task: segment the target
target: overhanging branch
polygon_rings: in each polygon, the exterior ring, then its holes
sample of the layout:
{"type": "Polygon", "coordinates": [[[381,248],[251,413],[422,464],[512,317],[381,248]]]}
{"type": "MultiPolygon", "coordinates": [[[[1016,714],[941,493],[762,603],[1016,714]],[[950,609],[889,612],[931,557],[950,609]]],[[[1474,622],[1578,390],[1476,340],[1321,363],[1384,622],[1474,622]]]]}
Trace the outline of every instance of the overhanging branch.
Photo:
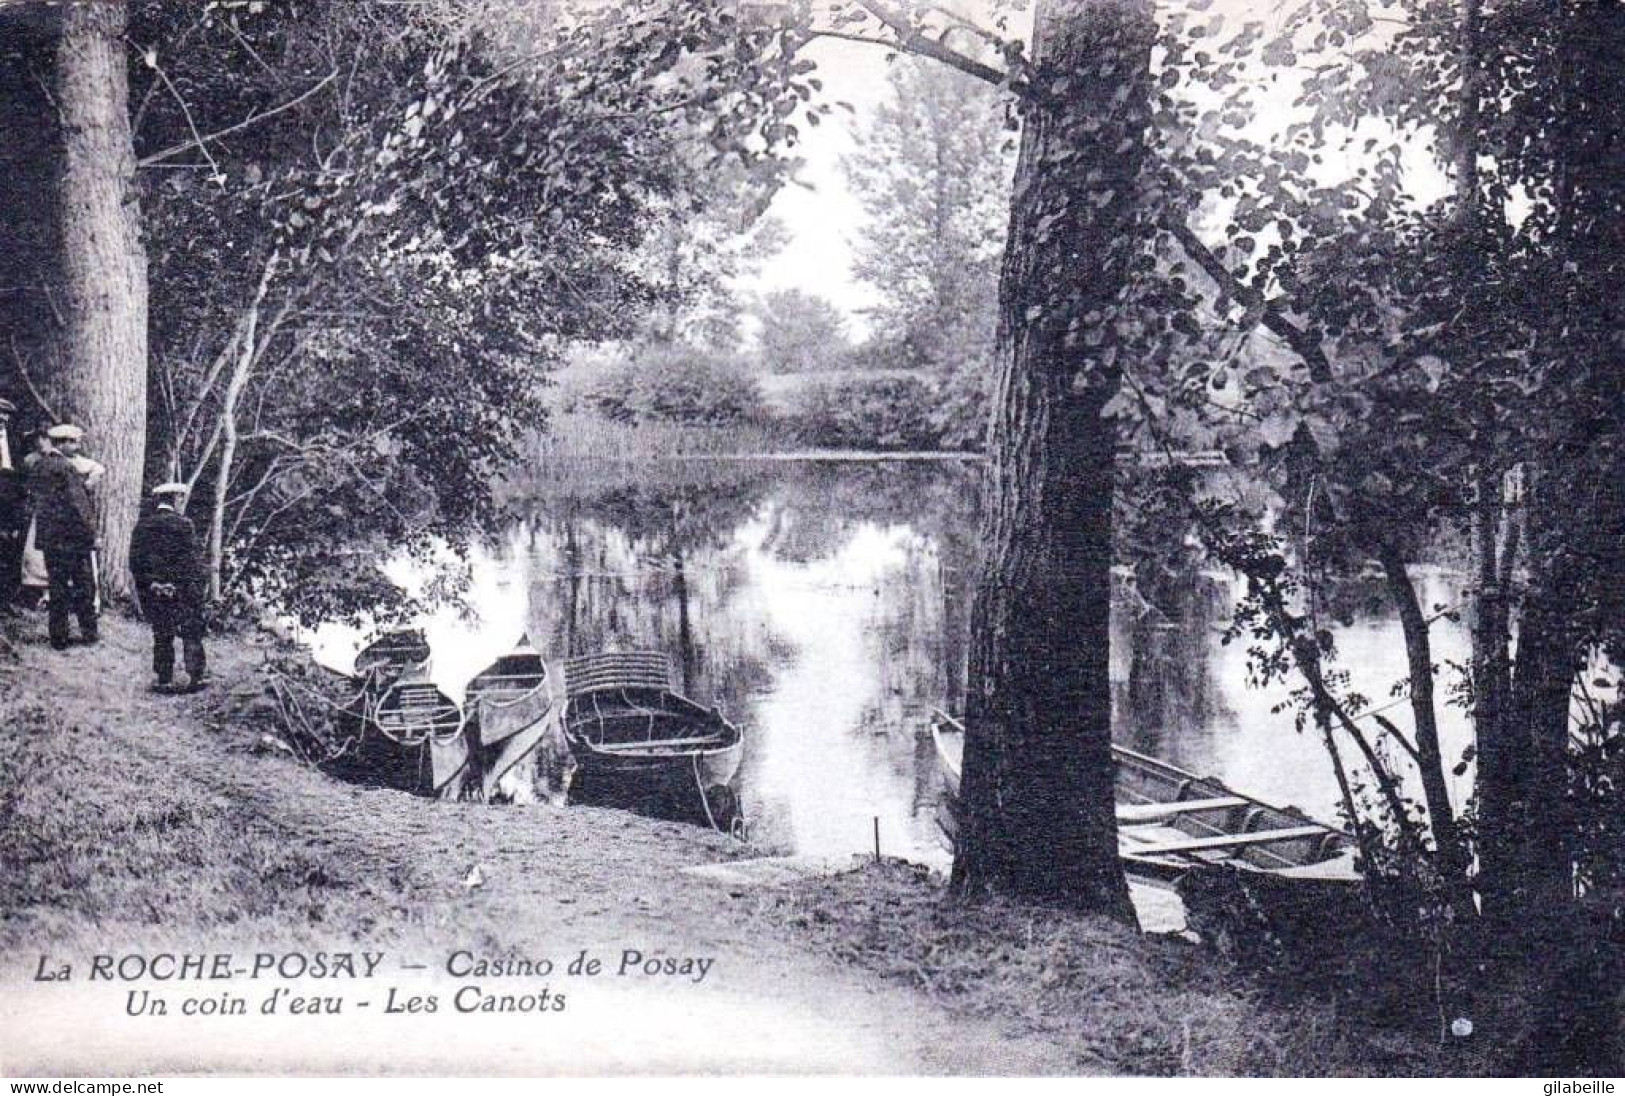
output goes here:
{"type": "Polygon", "coordinates": [[[947,46],[943,42],[930,38],[912,24],[904,13],[878,0],[858,0],[860,6],[897,36],[896,49],[932,59],[999,87],[1008,88],[1024,97],[1032,95],[1030,86],[1015,75],[979,61],[947,46]]]}
{"type": "Polygon", "coordinates": [[[147,156],[137,162],[137,168],[149,167],[194,148],[202,148],[209,142],[215,141],[291,109],[308,99],[334,80],[338,74],[335,70],[317,83],[292,99],[266,111],[253,115],[238,123],[207,135],[202,135],[147,156]]]}
{"type": "Polygon", "coordinates": [[[1262,292],[1243,282],[1194,232],[1179,216],[1171,215],[1163,219],[1163,225],[1174,237],[1189,257],[1218,284],[1221,292],[1232,298],[1249,310],[1257,313],[1263,326],[1281,338],[1308,368],[1312,380],[1318,383],[1329,383],[1334,379],[1331,365],[1319,338],[1286,317],[1277,304],[1265,297],[1262,292]]]}
{"type": "Polygon", "coordinates": [[[21,353],[18,348],[15,333],[9,339],[11,352],[15,363],[16,370],[34,401],[46,414],[53,424],[60,421],[58,417],[35,384],[27,368],[21,353]]]}

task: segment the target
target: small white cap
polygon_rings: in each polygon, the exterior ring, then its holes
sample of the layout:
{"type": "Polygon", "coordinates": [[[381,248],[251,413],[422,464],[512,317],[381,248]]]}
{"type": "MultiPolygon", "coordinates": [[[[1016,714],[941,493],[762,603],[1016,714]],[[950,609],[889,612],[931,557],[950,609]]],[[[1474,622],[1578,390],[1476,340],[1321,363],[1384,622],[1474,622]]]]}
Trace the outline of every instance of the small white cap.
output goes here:
{"type": "Polygon", "coordinates": [[[64,423],[51,427],[47,433],[47,437],[53,441],[77,441],[82,439],[84,431],[77,426],[64,423]]]}
{"type": "Polygon", "coordinates": [[[186,483],[176,481],[172,481],[158,485],[151,490],[152,495],[158,497],[174,496],[187,494],[190,489],[186,483]]]}

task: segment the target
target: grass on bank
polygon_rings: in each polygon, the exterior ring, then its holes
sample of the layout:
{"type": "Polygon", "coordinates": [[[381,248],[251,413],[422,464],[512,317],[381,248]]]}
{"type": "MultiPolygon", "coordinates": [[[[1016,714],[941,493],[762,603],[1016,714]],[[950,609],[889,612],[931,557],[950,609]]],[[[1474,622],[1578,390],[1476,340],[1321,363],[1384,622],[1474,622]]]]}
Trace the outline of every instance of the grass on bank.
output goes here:
{"type": "Polygon", "coordinates": [[[549,419],[547,430],[530,440],[503,490],[508,498],[558,498],[589,497],[603,491],[633,487],[664,491],[689,487],[720,487],[758,477],[762,470],[715,458],[777,451],[786,447],[775,433],[764,426],[703,426],[648,422],[634,426],[587,413],[558,414],[549,419]]]}
{"type": "Polygon", "coordinates": [[[106,935],[163,935],[169,928],[187,933],[225,927],[270,928],[281,938],[300,930],[362,932],[407,909],[410,882],[365,864],[344,864],[341,857],[317,857],[268,827],[257,827],[233,802],[179,775],[142,771],[152,763],[134,757],[115,770],[87,759],[98,757],[97,728],[62,720],[42,707],[6,698],[0,705],[0,838],[0,946],[11,948],[93,928],[106,935]]]}
{"type": "MultiPolygon", "coordinates": [[[[1362,1075],[1477,1074],[1485,1070],[1466,1047],[1440,1048],[1420,1033],[1375,1025],[1369,1015],[1350,1015],[1323,986],[1270,995],[1203,949],[1142,937],[1110,922],[1002,901],[967,907],[951,900],[920,868],[891,862],[762,894],[753,915],[834,955],[926,993],[952,1012],[986,1019],[1069,1047],[1079,1069],[1119,1074],[1362,1075]]],[[[100,730],[8,696],[0,701],[0,945],[12,950],[89,935],[126,944],[172,936],[190,941],[205,935],[263,936],[292,944],[333,936],[388,935],[425,917],[412,870],[323,842],[301,844],[233,799],[136,750],[111,759],[100,730]]],[[[155,722],[139,730],[156,738],[170,729],[155,722]]]]}
{"type": "Polygon", "coordinates": [[[1179,941],[1141,936],[1108,920],[997,900],[973,905],[956,902],[921,867],[887,860],[855,872],[801,884],[778,899],[784,918],[833,954],[927,993],[961,1014],[1003,1020],[1022,1031],[1062,1040],[1073,1049],[1079,1068],[1115,1074],[1190,1075],[1432,1075],[1480,1072],[1482,1066],[1414,1031],[1387,1029],[1342,1011],[1324,987],[1302,989],[1286,1000],[1275,998],[1210,953],[1179,941]]]}

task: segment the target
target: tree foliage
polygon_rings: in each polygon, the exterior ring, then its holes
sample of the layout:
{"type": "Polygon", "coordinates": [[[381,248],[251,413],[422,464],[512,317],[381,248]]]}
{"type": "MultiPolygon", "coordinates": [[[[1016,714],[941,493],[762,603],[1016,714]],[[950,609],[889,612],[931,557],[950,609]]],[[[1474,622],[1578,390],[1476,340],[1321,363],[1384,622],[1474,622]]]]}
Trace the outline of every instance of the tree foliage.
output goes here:
{"type": "Polygon", "coordinates": [[[765,186],[778,168],[767,149],[792,137],[787,120],[809,96],[777,30],[739,26],[725,6],[642,3],[616,13],[588,7],[512,38],[490,33],[492,14],[425,5],[402,16],[398,5],[302,0],[263,5],[193,5],[153,0],[137,13],[138,153],[147,171],[154,273],[156,422],[167,469],[205,488],[220,586],[281,599],[313,615],[363,605],[379,591],[371,581],[353,601],[347,593],[378,552],[462,542],[491,505],[490,485],[516,439],[541,419],[535,394],[560,343],[625,334],[632,319],[668,291],[629,261],[662,216],[706,205],[695,183],[707,158],[728,157],[765,186]]]}
{"type": "Polygon", "coordinates": [[[845,317],[838,308],[826,299],[797,288],[770,291],[758,304],[755,311],[760,327],[758,335],[759,353],[764,369],[773,373],[804,373],[842,369],[847,366],[850,347],[845,317]]]}
{"type": "MultiPolygon", "coordinates": [[[[1344,792],[1349,815],[1439,882],[1438,902],[1467,919],[1481,906],[1501,932],[1520,940],[1557,930],[1583,887],[1577,867],[1607,825],[1597,826],[1611,717],[1589,718],[1579,739],[1571,734],[1585,675],[1618,641],[1621,508],[1620,254],[1625,129],[1617,55],[1625,25],[1618,5],[1400,2],[1316,2],[1295,7],[1278,22],[1227,27],[1199,4],[1171,18],[1159,106],[1167,192],[1207,210],[1215,247],[1166,219],[1170,273],[1200,288],[1205,301],[1179,322],[1185,333],[1142,369],[1124,409],[1151,445],[1218,439],[1256,490],[1250,500],[1210,496],[1194,521],[1214,551],[1249,577],[1245,620],[1261,675],[1298,681],[1306,712],[1335,754],[1346,789],[1363,783],[1378,793],[1368,803],[1344,792]],[[1409,723],[1345,689],[1319,596],[1330,579],[1376,565],[1404,624],[1412,669],[1396,688],[1411,712],[1409,723]],[[1472,664],[1442,668],[1432,654],[1427,625],[1457,607],[1419,605],[1405,565],[1449,542],[1468,545],[1472,664]],[[1470,708],[1475,735],[1466,757],[1441,757],[1436,736],[1438,693],[1470,708]],[[1474,803],[1451,803],[1443,776],[1475,769],[1474,803]],[[1417,776],[1427,792],[1420,805],[1403,793],[1417,776]]],[[[1372,848],[1367,867],[1400,866],[1372,848]]]]}
{"type": "Polygon", "coordinates": [[[898,348],[899,359],[890,364],[920,366],[945,374],[970,365],[986,375],[996,321],[997,265],[1003,248],[1013,158],[1005,97],[985,82],[932,61],[910,57],[895,62],[889,76],[891,98],[875,109],[862,128],[857,151],[843,161],[848,183],[863,205],[868,223],[855,248],[854,275],[872,287],[877,300],[868,317],[875,341],[898,348]]]}

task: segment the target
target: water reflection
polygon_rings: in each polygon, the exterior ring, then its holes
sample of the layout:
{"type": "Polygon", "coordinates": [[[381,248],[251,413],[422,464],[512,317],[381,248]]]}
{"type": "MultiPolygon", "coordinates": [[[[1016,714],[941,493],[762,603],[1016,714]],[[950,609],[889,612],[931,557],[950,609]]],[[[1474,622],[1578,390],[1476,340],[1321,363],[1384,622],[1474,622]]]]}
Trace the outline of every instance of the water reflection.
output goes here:
{"type": "MultiPolygon", "coordinates": [[[[1223,642],[1231,607],[1244,591],[1242,583],[1227,573],[1194,569],[1158,589],[1155,607],[1125,591],[1113,605],[1114,737],[1123,744],[1221,780],[1239,790],[1282,805],[1294,805],[1323,820],[1337,821],[1340,802],[1335,776],[1318,732],[1311,723],[1301,734],[1296,728],[1289,687],[1250,687],[1247,639],[1223,642]]],[[[1336,589],[1321,610],[1336,641],[1337,667],[1350,675],[1344,692],[1360,694],[1405,731],[1411,726],[1407,698],[1394,687],[1409,677],[1402,628],[1371,584],[1353,582],[1336,589]]],[[[1462,604],[1465,581],[1448,570],[1418,566],[1412,571],[1422,605],[1437,610],[1462,604]]],[[[1466,628],[1442,616],[1429,629],[1434,663],[1446,674],[1470,660],[1466,628]]],[[[1449,676],[1436,687],[1441,748],[1448,764],[1459,759],[1472,737],[1465,710],[1443,703],[1449,676]]],[[[1362,723],[1378,749],[1402,774],[1412,771],[1369,719],[1362,723]]],[[[1446,778],[1459,810],[1471,790],[1472,766],[1446,778]]],[[[1408,792],[1421,799],[1420,778],[1408,777],[1408,792]]],[[[1353,744],[1342,742],[1345,763],[1355,763],[1353,744]]]]}
{"type": "MultiPolygon", "coordinates": [[[[757,841],[784,851],[834,855],[871,849],[878,818],[883,851],[942,863],[933,817],[937,788],[932,748],[922,732],[931,707],[952,705],[963,678],[976,527],[975,467],[890,462],[725,466],[669,484],[602,485],[534,500],[520,520],[475,557],[470,618],[447,613],[424,623],[435,650],[436,683],[457,697],[470,677],[527,631],[550,661],[602,650],[656,648],[669,653],[686,693],[723,711],[747,730],[739,787],[757,841]]],[[[1295,733],[1284,691],[1248,688],[1245,645],[1220,643],[1235,589],[1228,575],[1194,571],[1167,577],[1140,595],[1120,590],[1113,616],[1114,732],[1120,741],[1261,796],[1335,819],[1336,784],[1317,738],[1295,733]]],[[[1354,687],[1383,704],[1406,667],[1398,623],[1355,605],[1352,624],[1334,630],[1354,687]]],[[[1434,625],[1435,657],[1440,664],[1466,658],[1464,629],[1443,619],[1434,625]]],[[[1447,574],[1419,574],[1424,605],[1453,602],[1460,594],[1447,574]]],[[[1440,711],[1447,757],[1467,741],[1460,711],[1440,711]]],[[[1464,794],[1471,773],[1455,779],[1464,794]]]]}
{"type": "MultiPolygon", "coordinates": [[[[837,852],[871,845],[876,817],[887,850],[912,854],[932,847],[933,773],[917,737],[928,711],[951,694],[950,673],[962,658],[964,622],[950,623],[969,564],[972,476],[964,470],[890,466],[795,466],[703,489],[626,488],[595,497],[540,500],[510,542],[522,545],[530,634],[547,649],[566,655],[646,646],[668,651],[690,696],[721,708],[747,731],[747,747],[738,783],[758,842],[789,851],[837,852]]],[[[507,569],[516,553],[495,552],[486,566],[507,569]]]]}

